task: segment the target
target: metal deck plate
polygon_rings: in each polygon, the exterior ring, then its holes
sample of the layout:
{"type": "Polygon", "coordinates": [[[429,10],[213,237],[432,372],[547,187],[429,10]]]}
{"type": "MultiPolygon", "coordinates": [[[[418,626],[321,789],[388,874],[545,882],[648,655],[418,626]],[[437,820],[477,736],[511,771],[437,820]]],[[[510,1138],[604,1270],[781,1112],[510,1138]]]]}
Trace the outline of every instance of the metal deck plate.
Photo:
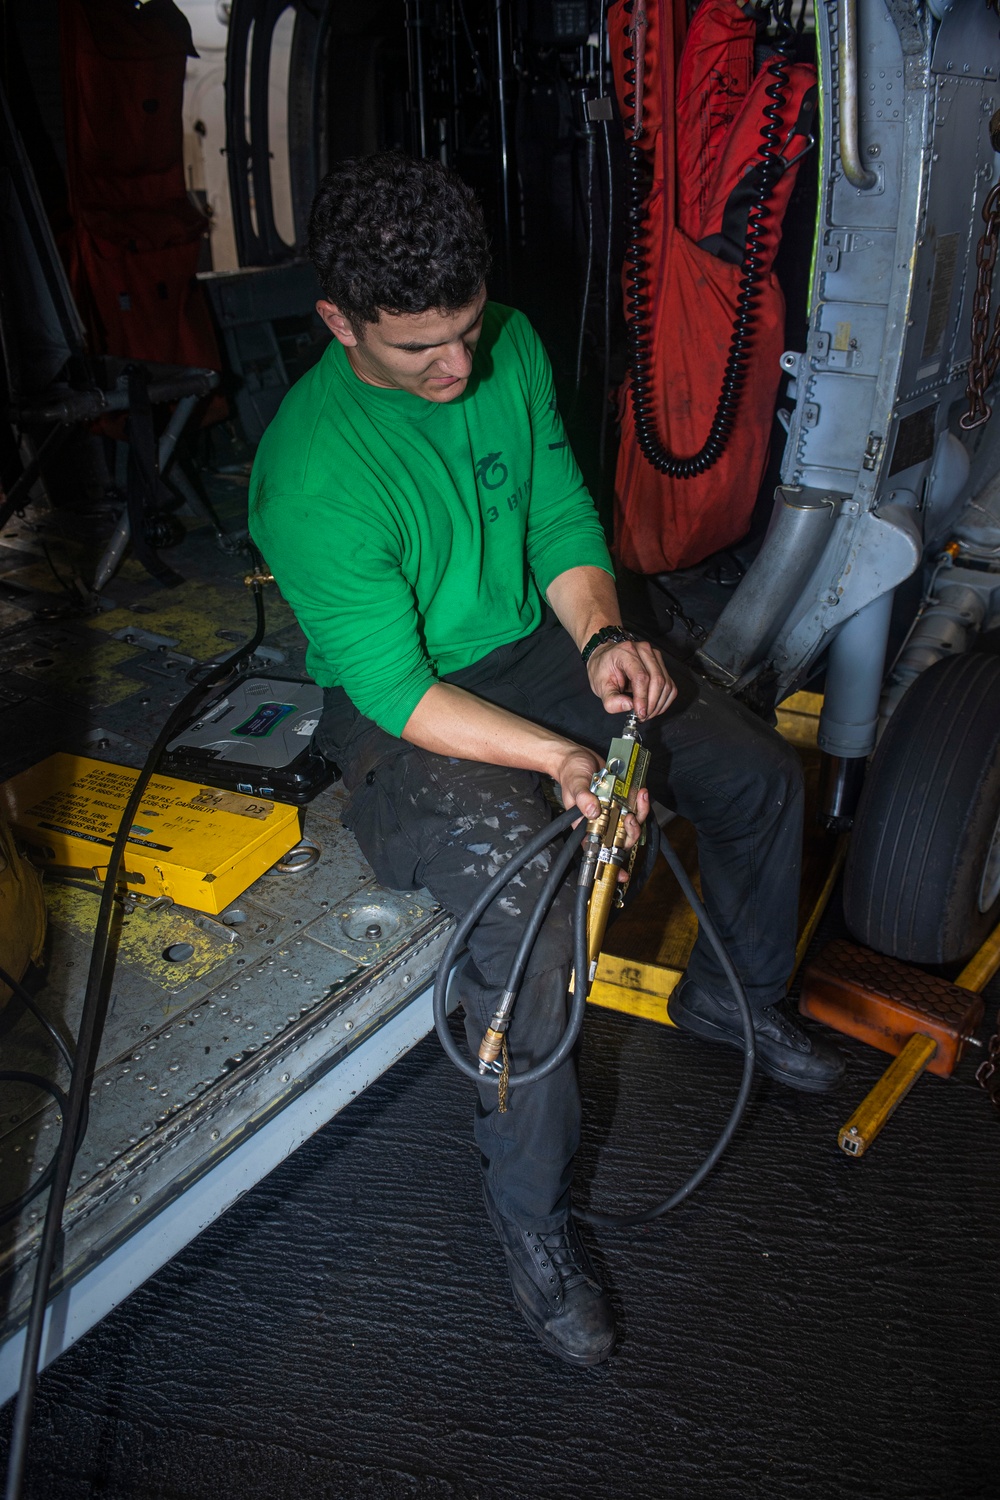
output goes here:
{"type": "MultiPolygon", "coordinates": [[[[45,1359],[57,1354],[231,1201],[236,1180],[242,1192],[429,1029],[427,989],[452,923],[426,893],[382,890],[340,819],[346,793],[335,785],[304,809],[304,834],[320,848],[317,863],[298,874],[265,873],[216,917],[139,895],[116,918],[117,963],[90,1104],[90,1120],[65,1211],[65,1247],[54,1283],[62,1312],[48,1339],[45,1359]],[[128,1268],[118,1289],[99,1268],[112,1264],[128,1268]]],[[[47,617],[67,604],[43,561],[31,557],[35,535],[26,521],[0,539],[0,598],[10,609],[0,625],[0,697],[5,719],[0,775],[4,778],[58,750],[75,750],[111,762],[139,766],[196,661],[223,655],[250,633],[254,609],[241,581],[246,560],[220,554],[204,531],[191,534],[177,558],[189,582],[172,591],[161,590],[128,561],[110,586],[114,606],[96,614],[47,617]]],[[[96,885],[50,880],[45,884],[50,928],[40,1008],[70,1043],[78,1030],[99,898],[96,885]]],[[[33,1086],[8,1085],[0,1118],[0,1198],[9,1202],[41,1173],[57,1145],[60,1112],[33,1086]]],[[[0,1232],[3,1398],[10,1392],[46,1201],[44,1193],[0,1232]]],[[[69,1078],[54,1046],[34,1020],[13,1004],[3,1013],[5,1066],[41,1073],[65,1088],[69,1078]]],[[[282,600],[272,591],[267,600],[268,635],[262,650],[262,671],[301,670],[304,642],[282,600]]]]}

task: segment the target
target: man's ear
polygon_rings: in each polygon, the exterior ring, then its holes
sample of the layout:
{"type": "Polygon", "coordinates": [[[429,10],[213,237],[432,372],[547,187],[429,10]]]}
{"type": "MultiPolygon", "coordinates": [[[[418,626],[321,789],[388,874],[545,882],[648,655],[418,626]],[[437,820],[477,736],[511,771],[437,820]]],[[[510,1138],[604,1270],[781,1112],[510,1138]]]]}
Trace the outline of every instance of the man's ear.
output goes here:
{"type": "Polygon", "coordinates": [[[338,341],[347,348],[357,346],[359,340],[353,331],[349,320],[346,315],[342,313],[336,305],[326,300],[321,300],[316,303],[316,311],[323,322],[338,341]]]}

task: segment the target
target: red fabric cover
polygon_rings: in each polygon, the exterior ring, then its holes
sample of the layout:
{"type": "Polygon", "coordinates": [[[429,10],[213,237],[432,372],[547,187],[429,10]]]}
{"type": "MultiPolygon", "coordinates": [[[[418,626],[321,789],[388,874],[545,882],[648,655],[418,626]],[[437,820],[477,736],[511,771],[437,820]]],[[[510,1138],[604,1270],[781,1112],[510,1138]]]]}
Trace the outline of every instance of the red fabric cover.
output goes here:
{"type": "Polygon", "coordinates": [[[93,352],[152,362],[221,369],[219,350],[206,301],[195,277],[205,220],[187,196],[183,167],[182,100],[186,57],[194,54],[189,23],[171,0],[152,0],[138,7],[129,0],[61,0],[60,18],[69,197],[73,221],[69,268],[72,287],[90,332],[93,352]]]}
{"type": "MultiPolygon", "coordinates": [[[[697,241],[719,231],[727,198],[748,165],[758,159],[766,74],[752,80],[754,26],[731,0],[703,0],[692,21],[678,68],[684,0],[645,0],[648,26],[643,67],[644,147],[652,152],[653,180],[646,216],[647,295],[660,440],[679,458],[695,454],[705,442],[714,415],[730,340],[741,269],[699,248],[697,241]]],[[[769,274],[758,294],[754,350],[734,430],[723,456],[704,475],[675,480],[659,474],[643,457],[636,442],[628,384],[623,388],[622,429],[615,484],[615,549],[620,562],[637,573],[651,574],[690,566],[745,535],[766,463],[784,340],[784,299],[775,278],[769,274]]],[[[616,85],[626,126],[625,27],[630,22],[622,0],[613,0],[608,13],[616,85]]],[[[796,63],[783,115],[785,155],[792,157],[805,143],[786,140],[816,70],[796,63]]],[[[785,171],[773,197],[775,212],[766,242],[772,260],[780,237],[780,218],[792,188],[796,168],[785,171]]]]}

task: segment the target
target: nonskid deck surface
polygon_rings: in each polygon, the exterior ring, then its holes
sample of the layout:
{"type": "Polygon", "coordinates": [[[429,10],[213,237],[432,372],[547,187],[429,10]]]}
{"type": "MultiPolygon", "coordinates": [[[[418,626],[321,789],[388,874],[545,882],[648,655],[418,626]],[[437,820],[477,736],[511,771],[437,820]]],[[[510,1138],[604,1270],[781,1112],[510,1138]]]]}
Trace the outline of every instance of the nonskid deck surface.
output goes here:
{"type": "MultiPolygon", "coordinates": [[[[836,1128],[882,1070],[885,1057],[848,1042],[850,1087],[841,1097],[807,1098],[762,1081],[733,1150],[695,1197],[659,1225],[591,1238],[621,1319],[621,1343],[610,1365],[585,1375],[563,1367],[536,1344],[512,1306],[501,1253],[482,1212],[471,1131],[472,1091],[428,1038],[42,1376],[26,1494],[37,1500],[342,1500],[417,1497],[508,1500],[514,1495],[762,1500],[795,1495],[807,1500],[938,1500],[943,1495],[983,1500],[995,1493],[997,1179],[1000,1133],[980,1092],[945,1080],[924,1080],[860,1164],[836,1150],[836,1128]]],[[[737,1088],[740,1059],[662,1027],[594,1007],[587,1016],[583,1054],[585,1131],[578,1175],[580,1197],[603,1207],[649,1202],[669,1190],[707,1149],[737,1088]]]]}

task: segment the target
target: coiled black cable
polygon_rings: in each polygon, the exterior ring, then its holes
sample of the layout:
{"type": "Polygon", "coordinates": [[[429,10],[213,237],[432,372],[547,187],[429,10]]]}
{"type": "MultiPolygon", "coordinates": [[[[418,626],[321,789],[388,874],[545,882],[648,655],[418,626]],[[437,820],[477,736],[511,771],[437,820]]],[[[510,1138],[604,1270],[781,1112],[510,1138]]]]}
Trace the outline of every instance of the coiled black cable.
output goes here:
{"type": "MultiPolygon", "coordinates": [[[[514,875],[560,834],[582,818],[575,806],[534,835],[485,887],[460,920],[438,967],[433,994],[433,1021],[441,1044],[456,1067],[474,1082],[500,1084],[495,1072],[479,1073],[478,1066],[467,1058],[451,1035],[447,1023],[447,988],[452,968],[464,948],[468,934],[514,875]]],[[[586,824],[582,820],[553,864],[512,964],[506,988],[517,991],[536,936],[574,855],[586,835],[586,824]]],[[[539,1081],[565,1062],[576,1045],[585,1015],[587,983],[576,983],[568,1023],[562,1038],[546,1059],[521,1073],[510,1073],[508,1086],[512,1088],[539,1081]]],[[[585,976],[588,968],[586,921],[589,887],[578,883],[574,925],[574,964],[576,973],[585,976]]]]}
{"type": "Polygon", "coordinates": [[[11,1432],[4,1500],[20,1500],[28,1440],[38,1375],[38,1364],[50,1283],[62,1229],[62,1217],[76,1155],[83,1138],[91,1078],[97,1062],[115,956],[109,941],[117,885],[128,838],[145,790],[169,741],[186,727],[210,691],[237,675],[264,638],[265,622],[261,580],[253,578],[256,623],[253,637],[216,665],[173,709],[149,752],[124,809],[108,861],[97,920],[68,1097],[43,1080],[23,1075],[49,1091],[61,1108],[63,1123],[56,1153],[50,1165],[52,1183],[42,1231],[27,1322],[19,1386],[11,1432]]]}
{"type": "MultiPolygon", "coordinates": [[[[777,54],[767,66],[773,80],[767,88],[758,176],[748,214],[747,233],[732,334],[717,405],[708,435],[699,451],[685,458],[671,453],[661,441],[657,422],[652,352],[648,326],[647,261],[642,239],[648,171],[640,124],[627,138],[627,173],[626,319],[630,394],[637,443],[644,457],[656,470],[672,478],[687,479],[710,470],[725,451],[734,427],[755,338],[755,314],[765,270],[765,232],[772,210],[769,197],[786,164],[781,154],[782,114],[796,42],[795,29],[778,13],[777,54]]],[[[625,98],[625,110],[635,112],[637,60],[633,28],[626,23],[625,84],[631,91],[625,98]]],[[[625,13],[631,17],[637,0],[626,0],[625,13]]]]}
{"type": "MultiPolygon", "coordinates": [[[[723,944],[670,842],[660,839],[655,818],[647,821],[648,836],[654,841],[652,856],[660,848],[717,956],[734,995],[744,1034],[744,1067],[737,1096],[729,1116],[712,1149],[686,1181],[666,1199],[644,1210],[617,1215],[574,1207],[574,1216],[600,1227],[631,1227],[651,1222],[679,1204],[699,1186],[728,1147],[742,1119],[753,1082],[755,1055],[753,1020],[743,986],[723,944]]],[[[433,996],[434,1025],[444,1050],[461,1072],[478,1084],[500,1085],[494,1072],[481,1073],[452,1037],[447,1023],[447,996],[450,974],[471,930],[514,875],[581,816],[574,807],[533,836],[484,888],[457,925],[437,971],[433,996]]],[[[586,1010],[588,962],[587,910],[591,884],[578,878],[573,924],[574,984],[572,1005],[564,1034],[548,1056],[526,1071],[508,1074],[508,1089],[539,1081],[564,1063],[577,1045],[586,1010]]],[[[514,956],[505,988],[517,994],[537,935],[576,852],[587,834],[583,822],[570,835],[548,874],[514,956]]]]}
{"type": "MultiPolygon", "coordinates": [[[[37,1197],[48,1188],[55,1174],[56,1162],[63,1138],[68,1100],[64,1091],[51,1080],[32,1072],[3,1069],[0,1073],[0,1082],[17,1082],[26,1083],[49,1094],[56,1104],[60,1114],[60,1129],[55,1152],[34,1183],[19,1195],[0,1206],[0,1226],[7,1224],[37,1197]]],[[[58,1031],[39,1008],[23,984],[0,965],[0,982],[6,985],[50,1036],[71,1073],[75,1055],[58,1031]]]]}

